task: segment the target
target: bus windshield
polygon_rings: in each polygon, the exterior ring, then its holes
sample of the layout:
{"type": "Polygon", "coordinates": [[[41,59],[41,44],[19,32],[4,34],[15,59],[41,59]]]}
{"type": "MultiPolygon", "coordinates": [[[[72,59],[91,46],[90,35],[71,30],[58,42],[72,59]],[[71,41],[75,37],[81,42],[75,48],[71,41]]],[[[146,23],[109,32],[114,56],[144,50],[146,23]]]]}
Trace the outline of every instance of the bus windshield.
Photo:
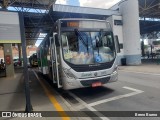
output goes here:
{"type": "Polygon", "coordinates": [[[102,31],[88,32],[80,31],[76,30],[78,31],[66,32],[62,32],[61,36],[62,40],[62,48],[64,60],[70,63],[78,65],[79,64],[90,64],[103,63],[110,62],[115,59],[116,54],[115,51],[115,47],[112,32],[108,31],[102,31]]]}

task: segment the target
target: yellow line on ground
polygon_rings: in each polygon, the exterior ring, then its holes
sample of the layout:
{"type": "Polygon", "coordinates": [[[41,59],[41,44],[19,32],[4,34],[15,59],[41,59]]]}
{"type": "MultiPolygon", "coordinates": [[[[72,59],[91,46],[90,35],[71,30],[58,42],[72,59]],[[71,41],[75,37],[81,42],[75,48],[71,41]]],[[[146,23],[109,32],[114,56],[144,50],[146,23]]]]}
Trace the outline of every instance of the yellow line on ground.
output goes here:
{"type": "Polygon", "coordinates": [[[62,120],[70,120],[69,116],[66,114],[62,107],[58,102],[51,91],[47,89],[47,88],[44,84],[39,78],[37,74],[36,75],[35,71],[33,71],[38,80],[43,88],[46,94],[49,98],[51,102],[59,114],[62,118],[62,120]]]}

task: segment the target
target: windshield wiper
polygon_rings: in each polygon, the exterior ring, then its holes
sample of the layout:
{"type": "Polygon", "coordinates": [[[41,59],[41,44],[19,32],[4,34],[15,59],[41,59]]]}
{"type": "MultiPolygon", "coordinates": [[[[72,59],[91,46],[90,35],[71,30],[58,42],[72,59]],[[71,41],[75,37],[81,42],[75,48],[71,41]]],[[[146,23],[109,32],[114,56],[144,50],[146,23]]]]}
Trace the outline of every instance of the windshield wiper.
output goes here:
{"type": "Polygon", "coordinates": [[[77,37],[78,35],[80,39],[83,44],[87,49],[88,54],[89,54],[88,43],[88,36],[85,34],[83,34],[87,36],[87,43],[85,42],[83,36],[82,36],[80,31],[78,31],[78,29],[73,30],[75,31],[75,34],[77,37]]]}

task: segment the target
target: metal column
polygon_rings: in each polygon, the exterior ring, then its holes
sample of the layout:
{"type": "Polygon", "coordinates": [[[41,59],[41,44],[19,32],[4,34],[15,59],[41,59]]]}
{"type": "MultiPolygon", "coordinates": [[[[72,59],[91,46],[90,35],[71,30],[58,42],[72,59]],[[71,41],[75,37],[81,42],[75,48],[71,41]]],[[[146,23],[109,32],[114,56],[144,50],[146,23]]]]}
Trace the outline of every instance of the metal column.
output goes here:
{"type": "Polygon", "coordinates": [[[30,91],[29,80],[29,76],[27,62],[26,46],[26,44],[25,32],[24,23],[24,19],[23,12],[21,12],[19,13],[20,27],[21,36],[22,48],[23,59],[24,73],[25,87],[26,104],[26,107],[25,112],[32,112],[32,108],[30,96],[30,91]]]}

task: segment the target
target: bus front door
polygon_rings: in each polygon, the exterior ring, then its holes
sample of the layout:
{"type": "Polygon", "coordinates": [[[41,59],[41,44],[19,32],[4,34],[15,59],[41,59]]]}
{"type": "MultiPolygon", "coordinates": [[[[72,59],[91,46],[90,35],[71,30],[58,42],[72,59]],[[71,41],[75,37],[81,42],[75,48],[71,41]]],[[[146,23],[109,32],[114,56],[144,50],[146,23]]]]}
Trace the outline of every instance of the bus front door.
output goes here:
{"type": "Polygon", "coordinates": [[[52,62],[52,69],[53,83],[57,83],[58,88],[61,88],[62,87],[60,83],[59,76],[59,72],[58,67],[59,65],[57,59],[57,50],[55,41],[55,37],[53,34],[53,38],[50,38],[51,45],[52,47],[51,48],[51,52],[52,60],[51,58],[52,62]]]}

